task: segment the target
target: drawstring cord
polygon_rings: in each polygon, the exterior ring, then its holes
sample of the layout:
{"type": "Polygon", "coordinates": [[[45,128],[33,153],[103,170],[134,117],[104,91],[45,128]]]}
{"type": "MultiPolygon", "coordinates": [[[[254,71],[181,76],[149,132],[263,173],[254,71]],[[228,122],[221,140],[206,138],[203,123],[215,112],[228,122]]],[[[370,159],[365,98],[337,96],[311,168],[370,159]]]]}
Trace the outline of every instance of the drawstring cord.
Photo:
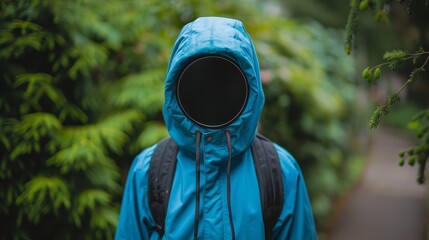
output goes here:
{"type": "MultiPolygon", "coordinates": [[[[195,207],[194,230],[194,240],[197,240],[198,233],[199,215],[200,191],[200,186],[199,188],[200,180],[200,150],[201,132],[197,131],[196,134],[196,203],[195,207]]],[[[227,175],[227,201],[229,217],[230,226],[231,230],[232,240],[235,240],[235,233],[233,221],[232,217],[230,193],[231,192],[230,175],[232,156],[232,148],[230,132],[225,130],[226,139],[227,137],[228,152],[227,175]]]]}
{"type": "Polygon", "coordinates": [[[198,233],[199,215],[200,192],[200,185],[199,187],[200,182],[200,148],[201,132],[197,131],[196,134],[196,202],[195,209],[194,228],[194,240],[197,240],[198,233]]]}
{"type": "Polygon", "coordinates": [[[229,217],[230,226],[231,230],[232,240],[235,240],[235,233],[232,215],[231,207],[230,192],[231,192],[230,187],[230,173],[231,167],[232,153],[232,149],[230,133],[229,131],[225,131],[226,139],[227,137],[228,153],[227,173],[227,198],[229,217]]]}

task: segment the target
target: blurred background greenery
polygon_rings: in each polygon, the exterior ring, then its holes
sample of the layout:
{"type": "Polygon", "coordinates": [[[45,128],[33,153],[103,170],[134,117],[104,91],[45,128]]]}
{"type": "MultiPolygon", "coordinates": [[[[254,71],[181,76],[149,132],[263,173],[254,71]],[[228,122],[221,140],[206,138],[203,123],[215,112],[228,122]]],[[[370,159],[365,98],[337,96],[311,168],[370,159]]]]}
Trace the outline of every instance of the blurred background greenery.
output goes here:
{"type": "Polygon", "coordinates": [[[182,26],[200,16],[221,16],[241,19],[252,37],[258,54],[266,97],[266,104],[261,120],[262,133],[286,148],[297,158],[305,176],[318,229],[321,234],[327,228],[335,199],[351,187],[358,178],[363,165],[362,149],[366,148],[368,111],[370,103],[365,84],[360,82],[360,66],[377,61],[373,56],[381,56],[385,46],[408,46],[409,42],[387,41],[395,32],[392,27],[384,26],[382,34],[373,35],[376,29],[370,15],[362,18],[364,37],[358,36],[361,46],[352,57],[345,54],[343,48],[343,30],[349,9],[349,2],[340,0],[318,1],[314,0],[272,1],[253,0],[241,1],[154,0],[134,1],[110,0],[5,0],[0,3],[0,111],[0,213],[1,239],[112,239],[116,227],[123,188],[131,161],[138,152],[168,135],[162,119],[163,87],[168,62],[174,42],[182,26]]]}

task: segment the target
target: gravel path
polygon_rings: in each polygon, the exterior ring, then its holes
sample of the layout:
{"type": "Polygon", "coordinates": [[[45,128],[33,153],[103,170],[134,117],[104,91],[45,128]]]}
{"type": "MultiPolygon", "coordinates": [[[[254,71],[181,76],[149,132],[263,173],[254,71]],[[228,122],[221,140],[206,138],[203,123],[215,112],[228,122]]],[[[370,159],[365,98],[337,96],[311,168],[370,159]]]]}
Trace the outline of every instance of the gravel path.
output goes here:
{"type": "MultiPolygon", "coordinates": [[[[403,168],[398,166],[398,152],[402,149],[412,146],[412,141],[400,132],[391,129],[381,128],[373,131],[373,136],[369,158],[364,174],[360,183],[347,199],[345,204],[336,220],[329,239],[332,240],[423,240],[426,236],[426,189],[425,185],[417,185],[416,180],[417,166],[411,167],[405,164],[403,168]]],[[[429,178],[426,184],[429,184],[429,178]]]]}

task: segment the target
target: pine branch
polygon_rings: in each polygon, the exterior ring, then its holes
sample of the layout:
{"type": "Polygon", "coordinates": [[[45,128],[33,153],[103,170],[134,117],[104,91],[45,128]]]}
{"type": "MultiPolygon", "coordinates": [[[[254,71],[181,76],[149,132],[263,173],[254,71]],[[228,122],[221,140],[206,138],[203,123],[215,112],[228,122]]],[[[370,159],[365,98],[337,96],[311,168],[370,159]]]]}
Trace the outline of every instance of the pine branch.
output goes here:
{"type": "Polygon", "coordinates": [[[382,118],[388,114],[390,109],[392,105],[400,101],[399,94],[397,91],[396,93],[392,93],[390,94],[386,103],[386,104],[379,106],[376,109],[373,113],[370,119],[369,123],[369,127],[372,129],[377,128],[381,122],[382,118]]]}
{"type": "Polygon", "coordinates": [[[369,125],[370,128],[373,129],[379,126],[381,119],[389,113],[389,110],[393,104],[394,104],[400,101],[399,95],[403,90],[415,81],[417,75],[425,70],[425,68],[429,61],[429,52],[426,52],[421,49],[415,53],[410,54],[404,51],[398,50],[391,51],[384,54],[384,58],[387,62],[379,64],[371,68],[368,67],[363,70],[362,76],[370,82],[372,82],[380,77],[381,73],[380,67],[387,65],[392,66],[396,66],[402,62],[412,59],[415,63],[415,58],[427,55],[426,59],[420,67],[416,68],[411,72],[407,81],[403,84],[401,88],[394,93],[390,94],[385,104],[377,107],[370,118],[369,125]]]}
{"type": "Polygon", "coordinates": [[[345,30],[345,50],[346,54],[350,54],[352,49],[352,47],[354,40],[354,36],[353,36],[357,25],[359,12],[360,12],[360,6],[361,0],[352,0],[352,5],[349,13],[347,22],[345,30]]]}

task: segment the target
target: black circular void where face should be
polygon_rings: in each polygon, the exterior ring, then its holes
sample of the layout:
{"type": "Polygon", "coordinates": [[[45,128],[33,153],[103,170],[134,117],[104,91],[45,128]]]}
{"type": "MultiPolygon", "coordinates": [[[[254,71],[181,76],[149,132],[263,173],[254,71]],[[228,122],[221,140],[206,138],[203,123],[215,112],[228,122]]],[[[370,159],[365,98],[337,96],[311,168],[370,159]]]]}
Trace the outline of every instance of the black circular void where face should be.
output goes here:
{"type": "Polygon", "coordinates": [[[238,66],[230,60],[219,56],[207,56],[198,59],[189,64],[182,73],[177,84],[177,96],[179,104],[186,115],[193,121],[206,127],[221,127],[230,123],[238,117],[246,104],[248,93],[247,82],[244,75],[238,66]]]}

